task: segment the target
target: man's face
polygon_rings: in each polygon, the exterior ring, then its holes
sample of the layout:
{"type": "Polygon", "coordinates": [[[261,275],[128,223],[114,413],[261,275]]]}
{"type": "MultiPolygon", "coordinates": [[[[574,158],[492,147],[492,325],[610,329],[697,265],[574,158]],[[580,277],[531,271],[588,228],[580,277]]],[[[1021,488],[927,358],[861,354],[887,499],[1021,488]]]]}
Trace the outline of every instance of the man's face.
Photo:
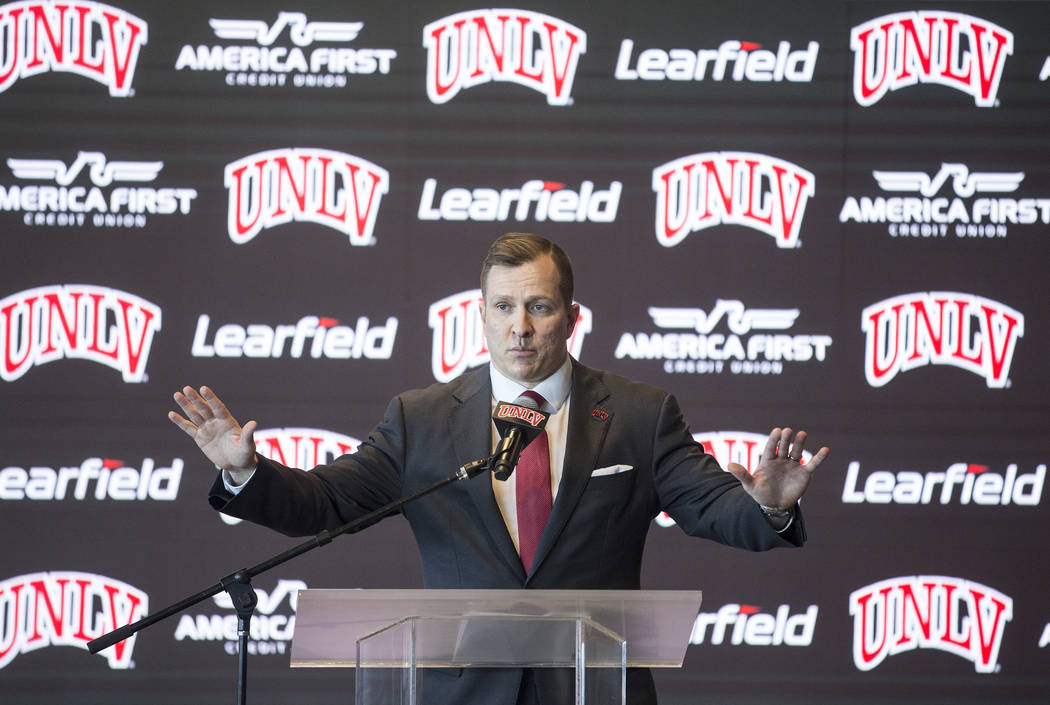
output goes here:
{"type": "Polygon", "coordinates": [[[485,297],[479,306],[492,363],[503,375],[525,386],[533,386],[555,372],[564,362],[568,354],[566,342],[578,318],[579,306],[562,300],[559,288],[560,278],[555,264],[549,254],[515,267],[493,266],[487,274],[485,297]]]}

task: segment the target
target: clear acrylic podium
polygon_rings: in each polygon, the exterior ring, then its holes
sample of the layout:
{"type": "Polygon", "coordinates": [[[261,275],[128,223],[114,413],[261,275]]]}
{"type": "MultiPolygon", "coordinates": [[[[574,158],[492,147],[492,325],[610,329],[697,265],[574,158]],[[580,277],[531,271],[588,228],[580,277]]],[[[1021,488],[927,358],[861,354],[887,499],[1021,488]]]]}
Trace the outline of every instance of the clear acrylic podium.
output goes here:
{"type": "Polygon", "coordinates": [[[442,590],[300,590],[291,655],[291,667],[357,667],[355,705],[426,705],[422,669],[515,667],[572,669],[576,705],[624,705],[626,667],[681,667],[701,599],[699,591],[442,590]]]}

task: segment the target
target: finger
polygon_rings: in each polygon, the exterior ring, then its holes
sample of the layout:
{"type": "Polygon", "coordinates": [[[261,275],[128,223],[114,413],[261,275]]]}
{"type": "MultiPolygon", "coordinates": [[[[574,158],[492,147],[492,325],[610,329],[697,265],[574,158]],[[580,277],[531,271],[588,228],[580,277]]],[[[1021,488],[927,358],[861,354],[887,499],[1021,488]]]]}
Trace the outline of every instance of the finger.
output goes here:
{"type": "Polygon", "coordinates": [[[208,386],[202,386],[201,391],[204,400],[216,418],[233,418],[225,405],[213,391],[208,386]]]}
{"type": "Polygon", "coordinates": [[[777,448],[781,435],[781,428],[774,428],[767,439],[762,455],[763,458],[772,459],[777,455],[777,448]]]}
{"type": "Polygon", "coordinates": [[[827,447],[823,447],[804,465],[805,469],[811,473],[815,471],[823,461],[827,458],[830,453],[830,449],[827,447]]]}
{"type": "Polygon", "coordinates": [[[197,430],[197,426],[184,418],[175,412],[168,412],[168,418],[176,425],[189,435],[193,436],[197,430]]]}
{"type": "Polygon", "coordinates": [[[799,431],[794,440],[788,456],[790,460],[795,460],[796,462],[800,462],[803,456],[807,435],[805,431],[799,431]]]}
{"type": "Polygon", "coordinates": [[[754,483],[754,479],[745,467],[732,461],[727,466],[726,470],[739,480],[745,489],[749,489],[754,483]]]}
{"type": "Polygon", "coordinates": [[[198,425],[214,416],[213,412],[209,405],[203,397],[192,387],[188,386],[183,388],[183,393],[194,409],[196,414],[201,419],[199,421],[191,416],[191,420],[195,421],[198,425]]]}
{"type": "Polygon", "coordinates": [[[240,440],[242,448],[248,452],[254,452],[255,446],[253,435],[258,425],[255,420],[251,420],[242,427],[240,440]]]}
{"type": "Polygon", "coordinates": [[[186,387],[182,392],[177,392],[173,395],[175,401],[183,411],[188,419],[198,426],[205,420],[198,407],[186,394],[193,391],[190,387],[186,387]]]}
{"type": "Polygon", "coordinates": [[[782,430],[777,449],[778,457],[787,459],[793,433],[791,429],[786,427],[782,430]]]}

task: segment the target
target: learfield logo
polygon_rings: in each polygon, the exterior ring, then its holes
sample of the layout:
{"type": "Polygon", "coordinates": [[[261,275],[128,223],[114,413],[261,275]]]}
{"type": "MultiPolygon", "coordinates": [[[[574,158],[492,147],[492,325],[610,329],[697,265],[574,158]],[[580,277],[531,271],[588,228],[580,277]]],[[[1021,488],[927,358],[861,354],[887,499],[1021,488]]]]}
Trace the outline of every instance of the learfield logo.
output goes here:
{"type": "Polygon", "coordinates": [[[593,181],[585,180],[576,188],[561,182],[532,179],[518,187],[501,189],[452,187],[446,189],[437,197],[437,179],[427,178],[424,184],[418,211],[419,220],[432,220],[502,222],[512,219],[516,221],[588,222],[609,223],[615,221],[622,189],[622,182],[612,181],[607,189],[596,189],[593,181]]]}
{"type": "Polygon", "coordinates": [[[989,466],[970,463],[954,463],[945,470],[922,473],[909,470],[893,471],[881,470],[868,473],[861,482],[861,463],[853,460],[848,466],[842,497],[843,503],[860,503],[916,505],[921,504],[1003,506],[1036,506],[1040,505],[1046,474],[1046,464],[1039,464],[1032,473],[1021,473],[1016,463],[1010,463],[1002,473],[992,470],[989,466]]]}
{"type": "MultiPolygon", "coordinates": [[[[257,599],[256,611],[253,615],[249,627],[248,653],[254,655],[281,655],[287,652],[294,633],[298,591],[307,589],[307,585],[303,580],[281,578],[271,592],[254,587],[257,599]]],[[[214,607],[225,611],[221,613],[182,614],[173,635],[176,641],[209,642],[222,642],[224,651],[232,656],[238,654],[238,618],[229,595],[224,592],[213,597],[214,607]]]]}
{"type": "Polygon", "coordinates": [[[804,612],[792,614],[791,605],[782,604],[777,607],[775,613],[763,611],[760,606],[730,603],[719,608],[717,612],[700,612],[695,620],[689,643],[693,645],[711,644],[715,646],[723,644],[757,646],[811,646],[819,611],[817,604],[809,605],[804,612]]]}
{"type": "Polygon", "coordinates": [[[1024,335],[1024,315],[1000,302],[975,295],[955,292],[917,292],[893,297],[868,306],[862,311],[861,326],[866,336],[865,353],[865,375],[870,386],[879,387],[886,385],[901,372],[928,365],[951,365],[984,377],[989,388],[1004,388],[1008,386],[1010,369],[1017,340],[1024,335]]]}
{"type": "Polygon", "coordinates": [[[911,11],[890,14],[872,19],[852,29],[850,45],[854,55],[854,97],[861,106],[872,106],[889,92],[920,83],[938,84],[959,90],[971,96],[979,107],[995,107],[1006,57],[1013,53],[1013,36],[1011,32],[986,20],[965,14],[942,11],[911,11]]]}
{"type": "Polygon", "coordinates": [[[765,82],[808,82],[812,81],[820,44],[814,41],[809,42],[806,49],[793,49],[788,41],[780,41],[775,52],[758,43],[748,41],[728,40],[721,43],[717,49],[669,49],[649,48],[642,50],[634,58],[634,39],[622,39],[614,75],[617,80],[674,81],[722,81],[728,78],[734,81],[765,82]]]}
{"type": "Polygon", "coordinates": [[[4,43],[0,61],[0,92],[6,91],[19,79],[50,72],[74,73],[106,85],[112,97],[127,97],[133,95],[132,83],[141,47],[147,43],[148,29],[145,21],[120,9],[101,3],[77,1],[49,2],[36,0],[0,5],[0,35],[4,43]]]}
{"type": "MultiPolygon", "coordinates": [[[[730,463],[736,463],[744,467],[749,473],[753,473],[757,466],[770,434],[741,431],[710,431],[693,434],[693,438],[702,446],[703,451],[713,456],[724,471],[730,463]]],[[[657,525],[665,529],[677,524],[666,512],[662,512],[654,519],[657,525]]],[[[808,451],[803,451],[801,463],[805,465],[813,455],[808,451]]]]}
{"type": "MultiPolygon", "coordinates": [[[[432,371],[436,380],[440,382],[450,381],[469,369],[489,362],[490,355],[486,342],[479,307],[482,302],[482,293],[479,288],[454,294],[430,305],[428,317],[429,325],[433,332],[432,357],[432,371]]],[[[580,312],[572,334],[566,343],[572,357],[580,358],[584,337],[591,332],[592,314],[590,308],[580,305],[580,312]]]]}
{"type": "MultiPolygon", "coordinates": [[[[21,654],[52,646],[73,646],[87,650],[87,643],[103,635],[140,619],[148,613],[148,596],[140,589],[106,576],[72,571],[53,571],[21,575],[0,581],[0,668],[4,667],[21,654]]],[[[99,653],[113,669],[133,668],[132,656],[136,634],[99,653]]]]}
{"type": "Polygon", "coordinates": [[[211,316],[202,313],[198,319],[191,350],[193,357],[262,358],[363,359],[387,359],[391,357],[398,327],[398,319],[390,316],[383,325],[372,325],[367,316],[358,317],[354,326],[341,325],[339,319],[312,315],[302,317],[295,324],[272,325],[257,323],[245,325],[228,322],[211,331],[211,316]]]}
{"type": "Polygon", "coordinates": [[[490,82],[509,82],[525,86],[546,95],[548,105],[563,106],[572,103],[571,92],[580,57],[586,50],[586,33],[563,20],[534,11],[515,9],[480,9],[450,15],[426,25],[423,30],[423,45],[427,51],[427,94],[432,103],[447,103],[463,89],[490,82]]]}
{"type": "Polygon", "coordinates": [[[771,156],[742,152],[708,152],[682,157],[657,167],[652,173],[652,187],[657,196],[655,226],[657,242],[666,247],[678,245],[688,234],[724,224],[743,225],[773,237],[779,248],[798,247],[802,221],[808,199],[814,195],[814,175],[799,166],[771,156]]]}
{"type": "Polygon", "coordinates": [[[132,186],[127,184],[154,182],[164,166],[163,161],[119,161],[110,159],[102,152],[80,151],[70,163],[57,159],[8,158],[6,162],[15,178],[25,181],[42,181],[51,183],[0,185],[0,210],[21,212],[23,225],[121,227],[146,227],[149,215],[189,214],[193,200],[197,197],[196,189],[185,187],[132,186]]]}
{"type": "Polygon", "coordinates": [[[822,334],[794,333],[771,333],[791,329],[800,313],[799,309],[778,309],[748,308],[742,301],[718,299],[709,312],[699,308],[677,308],[649,307],[648,312],[655,326],[661,330],[650,332],[622,333],[615,351],[616,359],[649,360],[662,360],[664,373],[719,374],[729,371],[733,374],[782,374],[789,362],[824,362],[832,337],[822,334]]]}
{"type": "MultiPolygon", "coordinates": [[[[253,435],[257,453],[269,459],[290,467],[306,470],[310,470],[319,465],[329,463],[343,455],[355,452],[360,444],[359,439],[329,430],[304,427],[277,428],[257,429],[253,435]]],[[[243,520],[220,513],[219,515],[223,522],[229,525],[239,524],[243,520]]]]}
{"type": "Polygon", "coordinates": [[[1012,619],[1012,599],[991,587],[960,578],[940,576],[909,576],[886,579],[855,591],[849,596],[850,612],[854,621],[853,656],[857,669],[868,671],[878,666],[889,656],[917,649],[938,649],[971,661],[977,673],[992,673],[998,669],[997,661],[1006,623],[1012,619]]]}
{"type": "Polygon", "coordinates": [[[30,368],[62,359],[86,359],[120,371],[125,382],[143,382],[154,335],[161,327],[161,309],[156,305],[130,293],[101,286],[69,284],[47,286],[21,291],[0,299],[0,340],[3,346],[3,360],[0,369],[0,379],[11,382],[21,378],[30,368]]]}
{"type": "Polygon", "coordinates": [[[250,19],[209,19],[209,24],[218,39],[242,42],[238,44],[183,46],[176,61],[175,70],[223,72],[228,86],[248,86],[345,87],[352,75],[389,74],[392,62],[397,56],[397,50],[353,47],[345,46],[357,38],[364,26],[363,22],[344,22],[312,20],[303,12],[280,11],[272,24],[264,20],[250,19]]]}
{"type": "Polygon", "coordinates": [[[242,244],[251,240],[262,230],[294,221],[312,222],[332,228],[348,236],[351,245],[372,245],[373,231],[382,196],[389,190],[389,175],[385,169],[357,156],[324,149],[302,148],[287,148],[265,151],[244,157],[226,166],[224,183],[229,193],[228,234],[235,243],[242,244]]]}
{"type": "Polygon", "coordinates": [[[987,195],[1016,192],[1025,177],[1025,172],[974,172],[964,163],[942,163],[936,172],[910,171],[873,171],[872,174],[882,191],[903,194],[899,196],[846,196],[838,219],[843,223],[886,223],[889,236],[904,238],[945,238],[952,234],[959,238],[1005,238],[1010,225],[1050,224],[1050,198],[1019,198],[987,195]]]}
{"type": "Polygon", "coordinates": [[[158,467],[152,458],[144,458],[139,469],[122,460],[111,458],[89,457],[77,466],[63,466],[56,468],[45,466],[33,466],[29,468],[10,466],[0,469],[0,500],[59,501],[63,500],[170,501],[176,500],[184,466],[182,458],[174,458],[168,467],[158,467]]]}

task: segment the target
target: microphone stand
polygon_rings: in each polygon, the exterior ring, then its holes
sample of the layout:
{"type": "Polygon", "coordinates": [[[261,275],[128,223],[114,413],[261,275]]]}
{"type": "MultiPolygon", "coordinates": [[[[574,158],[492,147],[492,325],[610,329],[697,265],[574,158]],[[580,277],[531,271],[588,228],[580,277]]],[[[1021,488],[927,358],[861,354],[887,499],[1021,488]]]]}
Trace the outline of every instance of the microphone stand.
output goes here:
{"type": "Polygon", "coordinates": [[[219,583],[126,626],[118,628],[87,643],[89,652],[95,653],[112,646],[159,621],[188,608],[223,591],[229,594],[238,615],[238,636],[239,640],[238,665],[237,705],[245,705],[247,681],[247,646],[251,618],[257,602],[257,596],[251,585],[251,578],[313,549],[327,544],[340,535],[358,531],[397,511],[403,506],[451,483],[472,478],[487,470],[492,458],[484,458],[463,465],[455,473],[330,531],[324,530],[310,539],[252,567],[243,569],[221,579],[219,583]]]}

